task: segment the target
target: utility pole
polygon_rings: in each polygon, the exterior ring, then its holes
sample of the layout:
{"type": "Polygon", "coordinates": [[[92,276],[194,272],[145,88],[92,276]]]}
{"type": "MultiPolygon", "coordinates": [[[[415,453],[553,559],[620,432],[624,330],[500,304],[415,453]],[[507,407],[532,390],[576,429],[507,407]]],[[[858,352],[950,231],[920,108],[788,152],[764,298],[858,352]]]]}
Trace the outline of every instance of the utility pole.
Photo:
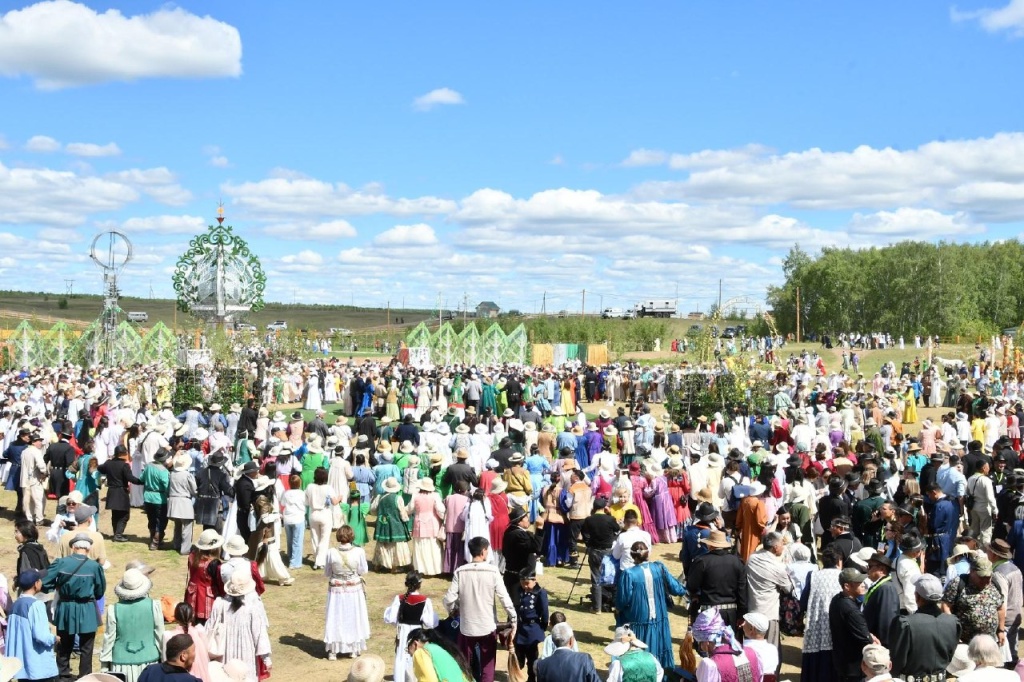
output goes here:
{"type": "Polygon", "coordinates": [[[800,330],[801,322],[800,290],[799,285],[796,289],[796,334],[797,336],[796,340],[798,344],[801,340],[801,328],[800,330]]]}
{"type": "Polygon", "coordinates": [[[722,280],[720,277],[719,283],[718,306],[719,315],[721,315],[722,299],[722,280]]]}
{"type": "MultiPolygon", "coordinates": [[[[67,298],[73,298],[73,287],[74,279],[65,279],[64,281],[66,285],[66,294],[67,298]]],[[[152,293],[151,296],[152,299],[152,293]]]]}
{"type": "Polygon", "coordinates": [[[603,294],[599,294],[599,312],[603,313],[604,310],[603,305],[603,294]]]}
{"type": "Polygon", "coordinates": [[[468,294],[464,289],[463,304],[463,322],[464,328],[467,324],[468,306],[468,294]]]}
{"type": "Polygon", "coordinates": [[[582,292],[581,312],[581,316],[585,316],[585,299],[586,291],[585,288],[582,292]]]}
{"type": "Polygon", "coordinates": [[[391,318],[390,317],[390,302],[388,299],[387,304],[387,338],[390,339],[391,330],[390,327],[391,318]]]}
{"type": "Polygon", "coordinates": [[[544,291],[542,301],[541,313],[539,313],[543,316],[546,316],[546,291],[544,291]]]}

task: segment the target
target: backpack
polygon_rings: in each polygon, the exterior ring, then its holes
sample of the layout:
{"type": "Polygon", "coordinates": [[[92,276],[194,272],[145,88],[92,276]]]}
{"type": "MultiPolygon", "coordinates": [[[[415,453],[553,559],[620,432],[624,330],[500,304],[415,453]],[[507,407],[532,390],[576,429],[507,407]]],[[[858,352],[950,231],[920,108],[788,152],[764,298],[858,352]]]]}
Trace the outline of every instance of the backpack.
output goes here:
{"type": "Polygon", "coordinates": [[[567,488],[563,488],[559,494],[558,505],[559,510],[564,514],[568,514],[572,509],[574,501],[574,496],[567,488]]]}
{"type": "Polygon", "coordinates": [[[727,511],[734,511],[738,509],[741,499],[736,494],[736,486],[740,485],[740,481],[730,475],[726,477],[734,481],[734,485],[730,489],[730,493],[728,498],[726,501],[727,511]]]}

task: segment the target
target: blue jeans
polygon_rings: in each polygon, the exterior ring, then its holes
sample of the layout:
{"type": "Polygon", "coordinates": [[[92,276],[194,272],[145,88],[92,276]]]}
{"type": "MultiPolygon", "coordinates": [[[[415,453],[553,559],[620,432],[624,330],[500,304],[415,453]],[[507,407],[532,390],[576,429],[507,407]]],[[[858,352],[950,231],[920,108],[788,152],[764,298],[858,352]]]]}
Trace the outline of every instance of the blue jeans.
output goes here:
{"type": "Polygon", "coordinates": [[[305,527],[305,521],[304,520],[293,524],[284,524],[289,560],[288,565],[288,569],[301,568],[302,564],[305,527]]]}

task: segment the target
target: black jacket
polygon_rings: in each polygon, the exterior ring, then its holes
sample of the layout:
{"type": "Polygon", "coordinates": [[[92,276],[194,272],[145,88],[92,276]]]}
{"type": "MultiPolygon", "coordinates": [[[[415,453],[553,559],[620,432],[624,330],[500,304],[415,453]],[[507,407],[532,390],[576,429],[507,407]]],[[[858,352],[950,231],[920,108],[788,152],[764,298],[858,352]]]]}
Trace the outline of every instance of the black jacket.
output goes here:
{"type": "Polygon", "coordinates": [[[899,614],[899,589],[889,576],[882,579],[877,587],[873,585],[866,596],[863,608],[863,614],[871,633],[876,636],[884,647],[888,648],[890,644],[890,633],[893,622],[899,614]]]}
{"type": "Polygon", "coordinates": [[[832,656],[834,667],[840,678],[861,675],[862,649],[873,642],[867,623],[856,601],[840,593],[834,596],[829,606],[829,620],[833,643],[832,656]]]}
{"type": "Polygon", "coordinates": [[[44,462],[50,464],[52,468],[67,469],[76,460],[77,454],[72,446],[65,439],[50,445],[46,450],[44,456],[44,462]]]}
{"type": "Polygon", "coordinates": [[[740,613],[746,613],[747,588],[745,566],[738,557],[727,550],[717,549],[697,557],[691,564],[686,583],[687,589],[696,606],[720,605],[734,603],[738,605],[740,613]]]}
{"type": "Polygon", "coordinates": [[[123,511],[130,511],[129,482],[140,486],[143,481],[133,475],[130,464],[120,459],[111,459],[99,466],[99,471],[106,476],[106,483],[108,489],[105,508],[110,510],[123,511]]]}
{"type": "Polygon", "coordinates": [[[218,467],[203,467],[196,476],[197,494],[195,502],[195,523],[207,526],[215,526],[220,517],[222,497],[234,497],[234,491],[230,477],[224,470],[218,467]]]}
{"type": "Polygon", "coordinates": [[[606,513],[598,512],[593,514],[583,521],[581,528],[581,535],[588,549],[606,550],[611,549],[615,539],[621,530],[613,517],[606,513]]]}
{"type": "Polygon", "coordinates": [[[960,637],[960,625],[956,617],[950,614],[943,614],[938,604],[928,604],[913,614],[898,616],[892,624],[889,637],[892,666],[891,675],[918,676],[944,671],[952,658],[960,637]]]}
{"type": "Polygon", "coordinates": [[[505,573],[517,573],[524,568],[531,568],[535,566],[537,558],[541,550],[541,538],[529,530],[511,524],[506,530],[503,537],[503,555],[505,559],[505,573]]]}
{"type": "Polygon", "coordinates": [[[258,415],[256,410],[245,406],[241,411],[236,431],[236,435],[240,438],[244,436],[245,438],[249,439],[253,438],[257,427],[258,415]]]}
{"type": "Polygon", "coordinates": [[[253,480],[244,474],[235,482],[234,490],[234,494],[237,505],[237,514],[239,518],[247,518],[252,506],[252,502],[255,495],[255,489],[253,480]]]}
{"type": "Polygon", "coordinates": [[[465,481],[471,485],[476,486],[478,482],[478,477],[472,467],[463,460],[458,460],[447,468],[443,477],[444,481],[450,485],[453,491],[455,488],[455,484],[461,480],[465,481]]]}

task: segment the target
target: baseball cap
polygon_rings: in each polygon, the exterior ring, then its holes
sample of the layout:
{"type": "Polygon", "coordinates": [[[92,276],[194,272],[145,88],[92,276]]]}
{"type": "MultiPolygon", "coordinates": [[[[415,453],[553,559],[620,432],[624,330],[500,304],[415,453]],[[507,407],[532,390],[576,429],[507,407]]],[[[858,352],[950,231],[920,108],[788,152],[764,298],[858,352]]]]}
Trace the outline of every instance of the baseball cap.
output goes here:
{"type": "Polygon", "coordinates": [[[942,599],[943,591],[942,584],[938,577],[932,574],[926,573],[919,576],[914,583],[915,593],[923,599],[932,602],[937,602],[942,599]]]}
{"type": "Polygon", "coordinates": [[[839,578],[840,584],[862,583],[868,578],[865,574],[854,568],[844,568],[841,572],[839,578]]]}
{"type": "Polygon", "coordinates": [[[883,646],[876,644],[869,644],[862,649],[862,660],[872,669],[888,668],[891,663],[889,651],[883,646]]]}
{"type": "Polygon", "coordinates": [[[971,569],[980,577],[991,577],[993,572],[993,567],[991,561],[985,556],[980,553],[976,552],[970,555],[969,562],[971,569]]]}
{"type": "Polygon", "coordinates": [[[34,569],[30,569],[23,572],[17,576],[17,585],[19,589],[23,590],[31,588],[38,580],[42,580],[46,575],[45,571],[42,571],[34,569]]]}
{"type": "Polygon", "coordinates": [[[742,620],[759,632],[763,633],[767,632],[769,625],[769,621],[767,617],[759,613],[754,612],[750,612],[743,616],[742,620]]]}

